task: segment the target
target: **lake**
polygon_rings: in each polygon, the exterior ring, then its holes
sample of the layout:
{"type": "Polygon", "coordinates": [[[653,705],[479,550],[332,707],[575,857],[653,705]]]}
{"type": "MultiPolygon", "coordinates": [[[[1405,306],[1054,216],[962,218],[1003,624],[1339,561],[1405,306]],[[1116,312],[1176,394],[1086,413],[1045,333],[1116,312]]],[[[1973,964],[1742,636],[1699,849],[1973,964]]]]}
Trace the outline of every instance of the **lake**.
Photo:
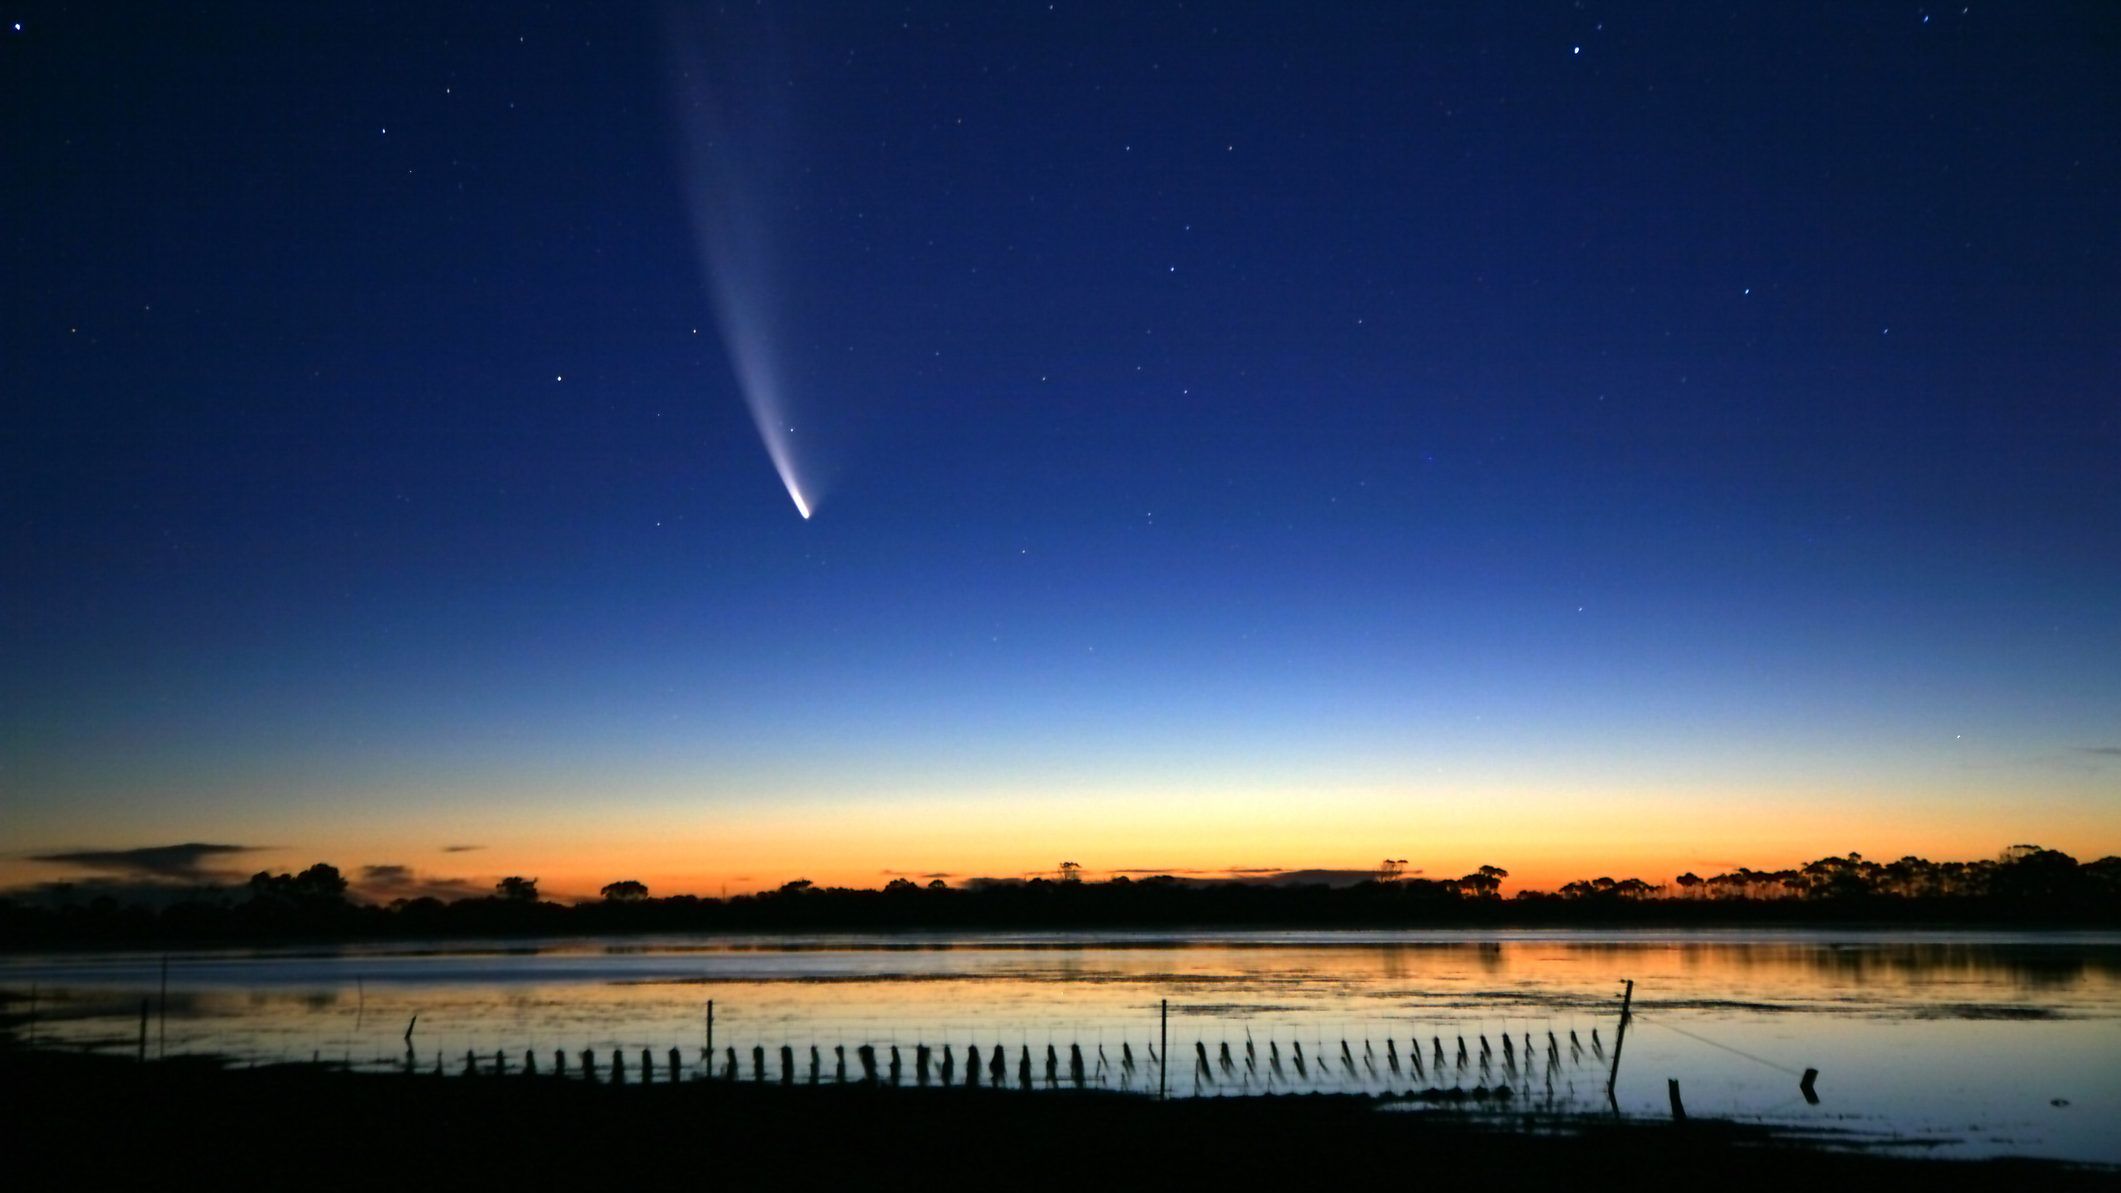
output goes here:
{"type": "Polygon", "coordinates": [[[1605,1111],[1624,981],[1636,984],[1613,1096],[1624,1115],[1668,1116],[1667,1079],[1678,1079],[1688,1113],[1896,1139],[1944,1155],[2023,1154],[2121,1164],[2121,933],[1423,931],[1399,932],[1039,933],[550,939],[171,953],[165,998],[160,954],[58,954],[0,957],[0,986],[21,1034],[41,1045],[136,1051],[145,1001],[150,1055],[219,1054],[250,1062],[324,1060],[380,1070],[406,1066],[405,1029],[416,1015],[411,1062],[460,1073],[469,1051],[486,1070],[500,1051],[515,1072],[531,1050],[542,1072],[563,1049],[572,1073],[588,1048],[602,1067],[620,1050],[635,1080],[642,1048],[662,1067],[675,1047],[688,1078],[701,1073],[711,999],[716,1073],[733,1047],[745,1080],[761,1045],[768,1080],[781,1078],[780,1046],[792,1048],[793,1079],[834,1079],[838,1047],[855,1077],[859,1046],[900,1047],[910,1085],[916,1045],[1004,1052],[1011,1086],[1026,1055],[1042,1087],[1049,1044],[1067,1085],[1071,1044],[1083,1050],[1085,1083],[1155,1092],[1160,1031],[1169,1033],[1162,1075],[1172,1096],[1222,1096],[1254,1092],[1509,1088],[1509,1111],[1605,1111]],[[1799,1093],[1798,1073],[1819,1069],[1816,1106],[1799,1093]]]}

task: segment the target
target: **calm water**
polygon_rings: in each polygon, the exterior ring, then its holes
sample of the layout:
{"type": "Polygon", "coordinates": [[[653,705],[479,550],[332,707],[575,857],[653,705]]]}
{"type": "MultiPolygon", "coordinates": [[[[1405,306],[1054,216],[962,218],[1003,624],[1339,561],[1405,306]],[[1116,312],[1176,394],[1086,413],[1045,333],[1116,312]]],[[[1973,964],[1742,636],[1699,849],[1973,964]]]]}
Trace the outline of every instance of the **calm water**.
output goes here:
{"type": "MultiPolygon", "coordinates": [[[[689,1075],[701,1069],[707,1001],[713,999],[716,1064],[734,1046],[748,1079],[753,1044],[765,1045],[769,1077],[778,1077],[780,1045],[793,1045],[797,1080],[807,1080],[812,1045],[830,1081],[838,1045],[856,1071],[856,1045],[901,1046],[910,1083],[914,1044],[1008,1048],[1010,1082],[1026,1045],[1042,1085],[1046,1045],[1056,1045],[1065,1082],[1069,1044],[1081,1045],[1090,1083],[1154,1090],[1159,1001],[1170,1000],[1168,1084],[1179,1097],[1273,1089],[1368,1090],[1509,1085],[1515,1108],[1602,1108],[1624,978],[1637,983],[1616,1093],[1624,1114],[1666,1116],[1666,1078],[1679,1078],[1689,1113],[1908,1137],[1949,1154],[2023,1153],[2121,1164],[2121,934],[1252,932],[1187,935],[1053,934],[569,940],[173,955],[168,966],[167,1017],[150,1028],[150,1052],[226,1054],[252,1060],[332,1060],[371,1068],[403,1068],[405,1025],[416,1013],[415,1063],[460,1072],[467,1050],[520,1065],[527,1048],[548,1068],[554,1050],[612,1052],[680,1050],[689,1075]],[[1819,1106],[1801,1099],[1796,1072],[1818,1067],[1819,1106]]],[[[21,1013],[35,988],[39,1042],[131,1052],[138,1046],[141,999],[161,1004],[158,956],[68,955],[0,959],[0,989],[21,1013]]]]}

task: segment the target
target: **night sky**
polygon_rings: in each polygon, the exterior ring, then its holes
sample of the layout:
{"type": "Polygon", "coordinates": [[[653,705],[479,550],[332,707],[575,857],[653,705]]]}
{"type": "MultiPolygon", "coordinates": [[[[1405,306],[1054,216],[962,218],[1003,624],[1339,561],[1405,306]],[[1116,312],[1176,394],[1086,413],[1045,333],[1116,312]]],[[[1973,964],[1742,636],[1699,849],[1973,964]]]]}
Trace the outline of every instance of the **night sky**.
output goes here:
{"type": "Polygon", "coordinates": [[[2121,851],[2121,15],[2115,4],[850,4],[766,12],[605,4],[0,4],[0,886],[87,875],[180,880],[326,860],[383,885],[537,874],[554,894],[636,876],[661,892],[1051,868],[1361,867],[1389,855],[1438,875],[1496,862],[1523,882],[1795,862],[1836,852],[1978,858],[2025,840],[2090,857],[2121,851]],[[125,854],[197,841],[246,851],[125,854]],[[797,513],[775,453],[815,513],[797,513]]]}

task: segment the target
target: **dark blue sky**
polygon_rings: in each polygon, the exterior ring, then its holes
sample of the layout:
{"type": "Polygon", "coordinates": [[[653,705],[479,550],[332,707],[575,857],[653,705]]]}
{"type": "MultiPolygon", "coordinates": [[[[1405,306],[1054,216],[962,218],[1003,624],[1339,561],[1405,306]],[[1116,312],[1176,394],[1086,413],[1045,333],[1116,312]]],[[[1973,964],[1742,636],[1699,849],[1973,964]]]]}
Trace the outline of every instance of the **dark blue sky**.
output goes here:
{"type": "Polygon", "coordinates": [[[616,5],[0,5],[5,288],[0,294],[0,796],[28,851],[223,840],[392,864],[469,835],[561,872],[567,839],[594,825],[604,857],[683,839],[689,860],[642,861],[682,880],[785,865],[854,877],[887,864],[1006,869],[1078,850],[1086,864],[1354,864],[1382,851],[1546,865],[1769,863],[1846,848],[1986,853],[2023,835],[2087,853],[2121,849],[2121,167],[2121,14],[2112,5],[1038,4],[809,6],[773,17],[616,5]],[[745,105],[722,168],[770,218],[740,296],[767,311],[816,518],[798,519],[758,440],[714,316],[684,159],[700,145],[674,63],[689,54],[745,105]],[[1587,839],[1587,805],[1629,811],[1656,831],[1587,839]]]}

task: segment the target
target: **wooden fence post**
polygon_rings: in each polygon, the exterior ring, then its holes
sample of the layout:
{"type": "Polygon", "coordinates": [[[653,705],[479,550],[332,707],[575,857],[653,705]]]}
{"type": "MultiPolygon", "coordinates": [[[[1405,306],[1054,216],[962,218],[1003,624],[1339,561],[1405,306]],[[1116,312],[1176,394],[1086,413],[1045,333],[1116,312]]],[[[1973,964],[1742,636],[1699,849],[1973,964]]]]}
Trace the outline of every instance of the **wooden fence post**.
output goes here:
{"type": "Polygon", "coordinates": [[[1167,1098],[1168,1017],[1168,999],[1163,999],[1160,1006],[1159,1085],[1158,1092],[1159,1101],[1167,1098]]]}

